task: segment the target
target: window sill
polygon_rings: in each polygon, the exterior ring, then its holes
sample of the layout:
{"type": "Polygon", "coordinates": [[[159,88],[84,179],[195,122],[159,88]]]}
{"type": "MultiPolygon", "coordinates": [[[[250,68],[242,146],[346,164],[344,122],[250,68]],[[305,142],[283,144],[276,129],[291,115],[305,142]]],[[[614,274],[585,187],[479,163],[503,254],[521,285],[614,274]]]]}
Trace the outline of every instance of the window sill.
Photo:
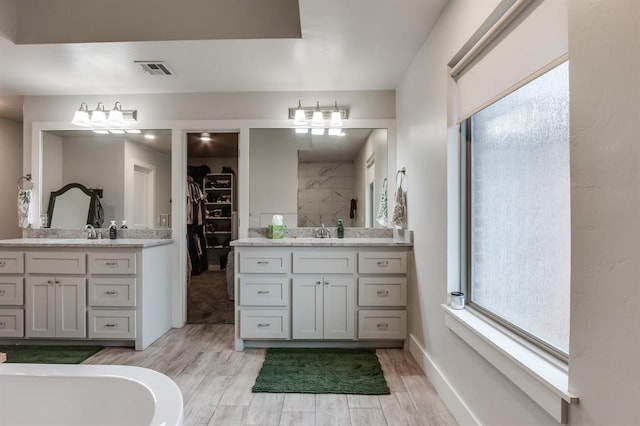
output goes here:
{"type": "Polygon", "coordinates": [[[455,310],[446,305],[442,305],[445,315],[445,323],[449,329],[469,345],[516,385],[561,424],[566,424],[567,418],[568,404],[578,403],[578,397],[568,392],[568,377],[567,368],[561,366],[520,342],[518,338],[502,328],[485,319],[470,308],[455,310]]]}

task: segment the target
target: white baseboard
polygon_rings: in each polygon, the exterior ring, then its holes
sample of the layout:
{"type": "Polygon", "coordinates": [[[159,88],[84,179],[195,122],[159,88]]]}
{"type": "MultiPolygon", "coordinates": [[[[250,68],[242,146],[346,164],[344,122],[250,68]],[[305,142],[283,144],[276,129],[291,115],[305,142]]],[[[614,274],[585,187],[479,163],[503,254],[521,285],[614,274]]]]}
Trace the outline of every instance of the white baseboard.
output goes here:
{"type": "Polygon", "coordinates": [[[435,388],[438,394],[460,425],[468,425],[479,426],[480,422],[478,420],[456,391],[451,385],[431,358],[411,333],[409,336],[408,349],[411,354],[435,388]]]}

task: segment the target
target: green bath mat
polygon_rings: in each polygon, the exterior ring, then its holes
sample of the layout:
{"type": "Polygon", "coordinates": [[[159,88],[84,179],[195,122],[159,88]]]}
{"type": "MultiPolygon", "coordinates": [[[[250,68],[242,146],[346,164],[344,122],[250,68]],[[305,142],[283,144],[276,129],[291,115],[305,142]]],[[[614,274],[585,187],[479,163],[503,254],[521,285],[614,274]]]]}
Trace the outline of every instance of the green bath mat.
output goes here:
{"type": "Polygon", "coordinates": [[[269,348],[265,360],[252,391],[257,392],[282,393],[353,394],[372,395],[389,394],[390,392],[374,349],[320,349],[298,348],[269,348]]]}
{"type": "Polygon", "coordinates": [[[0,352],[6,353],[8,363],[27,363],[50,364],[78,364],[103,349],[103,347],[95,346],[57,346],[35,345],[0,345],[0,352]]]}

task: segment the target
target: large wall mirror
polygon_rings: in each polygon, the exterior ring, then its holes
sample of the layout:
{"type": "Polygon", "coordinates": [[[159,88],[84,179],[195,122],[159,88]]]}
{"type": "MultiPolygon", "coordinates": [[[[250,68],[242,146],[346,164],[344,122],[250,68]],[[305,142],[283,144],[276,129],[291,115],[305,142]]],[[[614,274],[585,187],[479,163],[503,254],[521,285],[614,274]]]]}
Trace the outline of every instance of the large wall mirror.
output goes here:
{"type": "Polygon", "coordinates": [[[269,224],[274,214],[283,214],[287,226],[300,227],[336,226],[337,220],[342,219],[345,226],[354,227],[383,227],[376,220],[382,194],[386,189],[386,181],[388,174],[388,144],[387,129],[342,129],[339,135],[299,133],[294,129],[250,129],[249,212],[249,227],[263,227],[269,224]]]}
{"type": "MultiPolygon", "coordinates": [[[[120,226],[122,220],[126,220],[130,228],[160,228],[160,216],[171,213],[171,130],[142,130],[138,133],[116,133],[100,134],[88,130],[42,131],[42,170],[41,183],[42,193],[41,206],[48,206],[51,194],[71,183],[77,183],[91,190],[101,190],[100,203],[104,211],[104,228],[114,219],[120,226]]],[[[87,214],[86,203],[79,202],[76,206],[65,205],[67,215],[85,219],[74,222],[65,221],[51,222],[52,228],[82,229],[86,223],[87,214]]]]}

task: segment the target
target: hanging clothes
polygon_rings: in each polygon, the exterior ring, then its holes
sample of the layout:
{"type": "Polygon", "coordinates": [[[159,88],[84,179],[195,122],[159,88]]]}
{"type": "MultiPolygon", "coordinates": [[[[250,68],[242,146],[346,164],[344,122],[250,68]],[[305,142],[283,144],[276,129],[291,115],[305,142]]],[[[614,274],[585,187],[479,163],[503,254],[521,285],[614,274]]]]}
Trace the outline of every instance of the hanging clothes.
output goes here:
{"type": "Polygon", "coordinates": [[[383,188],[381,194],[379,207],[377,215],[376,220],[379,224],[385,227],[388,225],[388,212],[387,189],[387,178],[384,178],[383,183],[383,188]]]}
{"type": "Polygon", "coordinates": [[[405,172],[403,168],[396,173],[396,183],[395,204],[392,219],[392,223],[396,228],[403,229],[407,229],[407,203],[406,180],[405,172]]]}

